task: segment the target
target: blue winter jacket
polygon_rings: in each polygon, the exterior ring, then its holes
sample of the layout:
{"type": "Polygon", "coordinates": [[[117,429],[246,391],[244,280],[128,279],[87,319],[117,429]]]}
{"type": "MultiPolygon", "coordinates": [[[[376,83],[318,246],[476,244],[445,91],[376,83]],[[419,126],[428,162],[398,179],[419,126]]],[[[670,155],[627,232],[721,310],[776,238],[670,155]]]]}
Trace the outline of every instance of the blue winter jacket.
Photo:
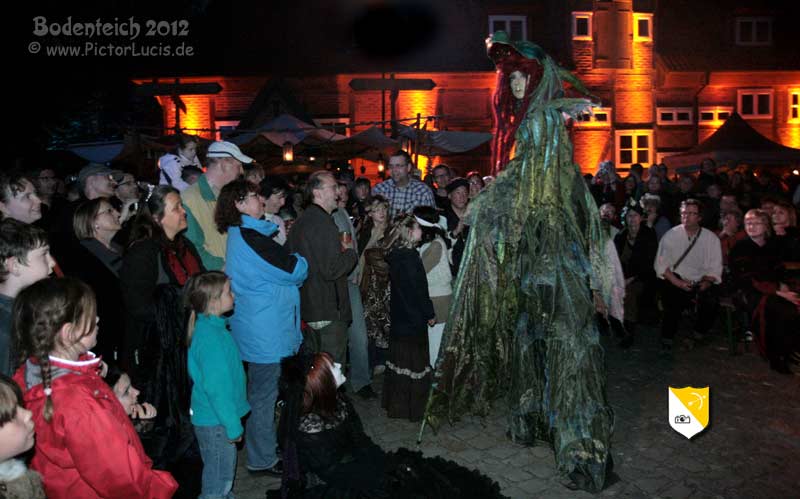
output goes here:
{"type": "Polygon", "coordinates": [[[230,227],[228,233],[225,271],[230,278],[235,296],[234,313],[230,320],[233,336],[237,343],[242,359],[248,362],[264,364],[278,363],[282,358],[296,353],[302,341],[300,326],[300,288],[307,276],[308,264],[302,256],[290,253],[271,238],[278,230],[277,225],[269,221],[255,219],[247,215],[242,215],[242,226],[230,227]]]}

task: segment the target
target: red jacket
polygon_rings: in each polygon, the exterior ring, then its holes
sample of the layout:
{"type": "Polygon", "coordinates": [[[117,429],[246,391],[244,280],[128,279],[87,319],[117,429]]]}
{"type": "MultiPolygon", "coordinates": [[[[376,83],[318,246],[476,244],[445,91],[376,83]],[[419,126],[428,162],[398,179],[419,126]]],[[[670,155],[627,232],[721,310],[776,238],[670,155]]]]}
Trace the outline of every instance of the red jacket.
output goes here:
{"type": "Polygon", "coordinates": [[[57,360],[51,357],[53,415],[50,424],[43,419],[45,397],[42,384],[38,380],[38,369],[27,370],[31,361],[21,366],[14,376],[15,381],[23,388],[26,407],[33,412],[36,435],[36,445],[31,467],[42,475],[47,497],[51,499],[68,498],[92,499],[97,498],[119,499],[132,498],[171,498],[177,488],[177,483],[168,472],[152,470],[152,462],[146,455],[130,420],[111,389],[98,374],[99,358],[85,357],[76,362],[57,360]]]}

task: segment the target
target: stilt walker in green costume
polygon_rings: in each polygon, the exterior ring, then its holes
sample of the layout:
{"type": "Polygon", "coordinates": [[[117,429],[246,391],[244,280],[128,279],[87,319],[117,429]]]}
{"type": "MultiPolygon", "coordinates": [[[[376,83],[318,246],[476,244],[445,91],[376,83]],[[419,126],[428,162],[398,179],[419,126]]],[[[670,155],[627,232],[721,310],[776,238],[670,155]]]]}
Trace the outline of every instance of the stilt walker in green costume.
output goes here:
{"type": "Polygon", "coordinates": [[[531,445],[540,440],[552,444],[558,469],[567,486],[593,491],[601,491],[612,466],[609,448],[613,427],[613,412],[606,399],[604,355],[593,315],[611,299],[611,271],[605,256],[606,237],[594,202],[576,165],[572,161],[572,150],[563,117],[586,111],[592,105],[588,99],[564,97],[564,82],[574,90],[588,95],[584,86],[532,42],[510,42],[505,32],[497,32],[487,40],[488,53],[497,66],[498,79],[494,97],[496,132],[493,145],[493,170],[502,172],[474,201],[469,214],[470,233],[461,266],[436,368],[426,420],[435,426],[469,413],[486,415],[496,400],[502,398],[508,411],[508,436],[515,442],[531,445]]]}

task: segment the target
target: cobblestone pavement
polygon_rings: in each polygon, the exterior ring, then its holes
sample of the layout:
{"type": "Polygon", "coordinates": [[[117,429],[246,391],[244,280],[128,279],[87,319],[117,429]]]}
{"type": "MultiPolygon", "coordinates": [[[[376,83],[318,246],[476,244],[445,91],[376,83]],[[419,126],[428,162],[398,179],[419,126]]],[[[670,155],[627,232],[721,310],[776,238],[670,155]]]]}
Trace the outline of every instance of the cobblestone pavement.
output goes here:
{"type": "MultiPolygon", "coordinates": [[[[497,404],[494,413],[484,420],[469,416],[452,426],[444,425],[436,434],[427,428],[420,448],[427,456],[441,455],[471,468],[477,468],[499,482],[504,494],[512,498],[572,498],[595,497],[644,498],[797,498],[800,473],[800,376],[784,376],[769,370],[765,361],[759,357],[754,343],[744,355],[730,356],[724,339],[719,334],[702,346],[679,341],[672,359],[660,358],[658,332],[653,328],[642,328],[633,347],[623,352],[611,341],[606,341],[608,372],[608,396],[616,415],[612,449],[618,481],[595,496],[581,491],[573,492],[562,486],[556,474],[552,452],[548,446],[524,447],[513,444],[505,437],[505,418],[501,404],[497,404]],[[689,386],[711,386],[710,425],[704,432],[689,440],[671,429],[668,423],[667,386],[689,386]]],[[[418,424],[388,419],[376,400],[366,402],[356,399],[355,403],[369,435],[387,451],[403,446],[415,449],[418,424]]],[[[249,477],[244,467],[245,454],[241,452],[235,492],[240,499],[263,498],[265,489],[279,487],[279,479],[249,477]]]]}

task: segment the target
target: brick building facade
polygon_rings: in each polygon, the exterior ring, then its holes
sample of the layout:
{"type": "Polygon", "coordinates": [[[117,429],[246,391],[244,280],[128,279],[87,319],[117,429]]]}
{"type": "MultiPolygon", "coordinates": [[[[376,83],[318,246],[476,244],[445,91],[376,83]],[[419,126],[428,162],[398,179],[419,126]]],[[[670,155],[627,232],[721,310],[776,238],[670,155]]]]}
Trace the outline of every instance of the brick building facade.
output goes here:
{"type": "MultiPolygon", "coordinates": [[[[485,54],[474,41],[490,30],[503,29],[540,45],[564,66],[573,70],[601,100],[601,109],[572,125],[575,161],[585,171],[593,171],[601,160],[611,159],[623,170],[636,161],[647,165],[696,145],[715,131],[734,110],[740,114],[760,133],[787,146],[800,148],[800,51],[796,50],[797,9],[779,1],[721,0],[577,0],[443,2],[470,7],[432,14],[445,16],[438,42],[409,58],[378,65],[332,47],[331,61],[317,60],[311,74],[303,70],[302,57],[285,61],[279,78],[274,68],[267,68],[263,75],[180,77],[183,82],[220,82],[224,91],[214,96],[182,96],[188,110],[180,125],[210,137],[213,129],[234,126],[244,119],[251,127],[287,110],[280,93],[267,90],[276,80],[310,119],[323,124],[356,124],[381,120],[382,106],[389,117],[389,94],[378,91],[353,91],[348,84],[354,78],[381,78],[381,72],[363,70],[395,71],[398,78],[431,78],[437,85],[432,91],[400,91],[397,103],[397,117],[442,116],[428,124],[428,129],[486,131],[491,130],[491,96],[495,78],[485,54]]],[[[484,148],[467,155],[446,158],[448,163],[463,171],[476,168],[488,172],[488,151],[484,148]]],[[[174,125],[174,105],[168,97],[161,100],[166,128],[174,125]]],[[[356,133],[367,125],[352,127],[356,133]]]]}

